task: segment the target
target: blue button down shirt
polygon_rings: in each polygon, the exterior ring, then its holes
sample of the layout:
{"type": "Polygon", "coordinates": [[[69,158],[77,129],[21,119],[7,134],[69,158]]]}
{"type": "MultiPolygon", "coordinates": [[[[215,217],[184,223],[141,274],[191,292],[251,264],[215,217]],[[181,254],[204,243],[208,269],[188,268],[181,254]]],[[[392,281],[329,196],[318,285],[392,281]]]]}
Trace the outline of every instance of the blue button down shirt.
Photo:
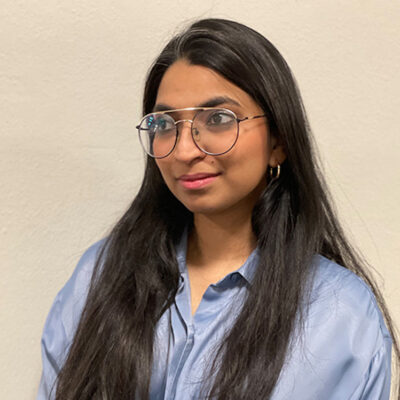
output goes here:
{"type": "MultiPolygon", "coordinates": [[[[271,400],[299,399],[304,400],[388,400],[390,391],[391,340],[374,297],[367,285],[353,273],[321,256],[315,256],[313,262],[316,272],[302,340],[294,340],[291,349],[291,353],[283,369],[271,400]]],[[[208,287],[195,314],[191,315],[190,290],[186,265],[186,234],[177,248],[177,258],[181,274],[181,280],[175,303],[161,318],[156,331],[154,364],[150,392],[151,400],[171,399],[181,400],[198,399],[205,371],[215,355],[215,347],[233,323],[251,283],[259,255],[256,248],[241,268],[208,287]],[[172,334],[168,334],[169,318],[172,324],[172,334]]],[[[37,400],[47,400],[55,397],[49,395],[51,387],[65,359],[84,305],[95,259],[100,243],[96,243],[84,254],[70,279],[56,297],[46,322],[42,338],[43,371],[37,400]]]]}

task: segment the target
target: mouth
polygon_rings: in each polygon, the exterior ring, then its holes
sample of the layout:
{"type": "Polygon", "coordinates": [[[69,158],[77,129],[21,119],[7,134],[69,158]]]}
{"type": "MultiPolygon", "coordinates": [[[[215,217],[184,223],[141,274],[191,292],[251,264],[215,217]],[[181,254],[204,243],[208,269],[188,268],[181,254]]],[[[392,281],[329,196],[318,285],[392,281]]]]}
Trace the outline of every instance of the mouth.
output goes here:
{"type": "Polygon", "coordinates": [[[179,183],[185,188],[188,189],[199,189],[204,187],[210,184],[217,179],[217,177],[221,174],[219,173],[196,173],[198,174],[193,174],[183,175],[178,178],[179,183]]]}

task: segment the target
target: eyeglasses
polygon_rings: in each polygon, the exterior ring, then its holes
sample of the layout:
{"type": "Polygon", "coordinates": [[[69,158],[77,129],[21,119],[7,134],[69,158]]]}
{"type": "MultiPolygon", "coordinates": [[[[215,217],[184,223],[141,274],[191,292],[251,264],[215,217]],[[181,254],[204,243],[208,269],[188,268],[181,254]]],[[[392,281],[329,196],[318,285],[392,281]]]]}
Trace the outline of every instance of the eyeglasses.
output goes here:
{"type": "Polygon", "coordinates": [[[265,115],[259,115],[250,117],[238,118],[233,111],[223,108],[199,107],[188,108],[156,112],[145,115],[137,126],[140,141],[143,148],[148,155],[154,158],[163,158],[171,154],[177,144],[178,136],[178,132],[177,125],[182,122],[190,122],[193,141],[198,148],[205,153],[211,155],[221,155],[226,153],[231,150],[237,141],[239,133],[239,123],[243,121],[248,120],[265,117],[265,115]],[[195,111],[194,115],[192,119],[183,119],[175,120],[173,116],[188,111],[195,111]]]}

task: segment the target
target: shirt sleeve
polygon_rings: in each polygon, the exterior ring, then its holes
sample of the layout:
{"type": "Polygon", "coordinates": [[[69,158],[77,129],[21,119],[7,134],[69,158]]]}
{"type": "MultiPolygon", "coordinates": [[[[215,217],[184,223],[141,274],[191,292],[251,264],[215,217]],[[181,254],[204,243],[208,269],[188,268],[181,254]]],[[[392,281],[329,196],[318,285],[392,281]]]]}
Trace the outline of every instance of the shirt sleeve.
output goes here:
{"type": "Polygon", "coordinates": [[[317,269],[312,292],[303,327],[293,341],[290,357],[283,370],[272,400],[302,399],[311,400],[389,400],[391,379],[391,353],[392,341],[375,298],[370,288],[360,278],[350,271],[322,257],[318,257],[317,269]]]}
{"type": "MultiPolygon", "coordinates": [[[[322,297],[321,308],[317,306],[321,328],[331,328],[330,340],[324,344],[330,347],[336,354],[332,353],[331,362],[325,364],[330,377],[326,374],[325,381],[331,383],[330,388],[321,398],[358,400],[389,400],[390,396],[391,374],[391,358],[392,340],[385,324],[383,317],[376,300],[371,290],[362,279],[351,272],[330,262],[325,264],[325,269],[321,277],[324,281],[318,294],[322,297]],[[324,317],[327,324],[322,323],[324,317]],[[328,311],[328,316],[323,315],[328,311]]],[[[320,354],[321,358],[327,355],[326,351],[320,354]]]]}
{"type": "Polygon", "coordinates": [[[391,355],[392,341],[388,338],[386,338],[383,344],[371,361],[369,367],[364,376],[360,384],[351,398],[351,400],[389,400],[390,395],[391,355]]]}
{"type": "Polygon", "coordinates": [[[87,250],[81,258],[71,277],[57,295],[52,305],[44,326],[41,342],[42,368],[42,373],[38,391],[37,400],[51,400],[55,398],[55,382],[65,360],[77,326],[87,297],[87,293],[98,252],[103,241],[99,241],[87,250]]]}
{"type": "Polygon", "coordinates": [[[41,344],[42,364],[42,374],[40,382],[37,400],[46,400],[54,398],[54,389],[52,392],[52,387],[61,368],[63,358],[61,349],[67,345],[67,334],[61,318],[61,309],[63,305],[61,301],[62,293],[61,291],[57,296],[52,306],[46,321],[44,330],[42,336],[41,344]]]}

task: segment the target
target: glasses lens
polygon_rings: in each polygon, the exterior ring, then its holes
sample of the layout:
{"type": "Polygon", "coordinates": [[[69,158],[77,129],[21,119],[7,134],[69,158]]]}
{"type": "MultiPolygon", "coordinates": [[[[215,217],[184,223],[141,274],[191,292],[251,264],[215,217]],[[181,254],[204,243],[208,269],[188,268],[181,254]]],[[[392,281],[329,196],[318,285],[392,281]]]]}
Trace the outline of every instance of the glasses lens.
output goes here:
{"type": "Polygon", "coordinates": [[[153,113],[146,116],[141,122],[139,129],[139,137],[144,150],[150,155],[157,158],[164,157],[170,153],[175,146],[176,136],[176,129],[174,120],[171,116],[164,114],[153,113]]]}
{"type": "Polygon", "coordinates": [[[193,121],[193,136],[197,144],[201,149],[210,154],[221,154],[230,150],[237,140],[238,126],[235,114],[229,110],[221,109],[213,109],[211,110],[203,110],[196,114],[193,121]]]}

